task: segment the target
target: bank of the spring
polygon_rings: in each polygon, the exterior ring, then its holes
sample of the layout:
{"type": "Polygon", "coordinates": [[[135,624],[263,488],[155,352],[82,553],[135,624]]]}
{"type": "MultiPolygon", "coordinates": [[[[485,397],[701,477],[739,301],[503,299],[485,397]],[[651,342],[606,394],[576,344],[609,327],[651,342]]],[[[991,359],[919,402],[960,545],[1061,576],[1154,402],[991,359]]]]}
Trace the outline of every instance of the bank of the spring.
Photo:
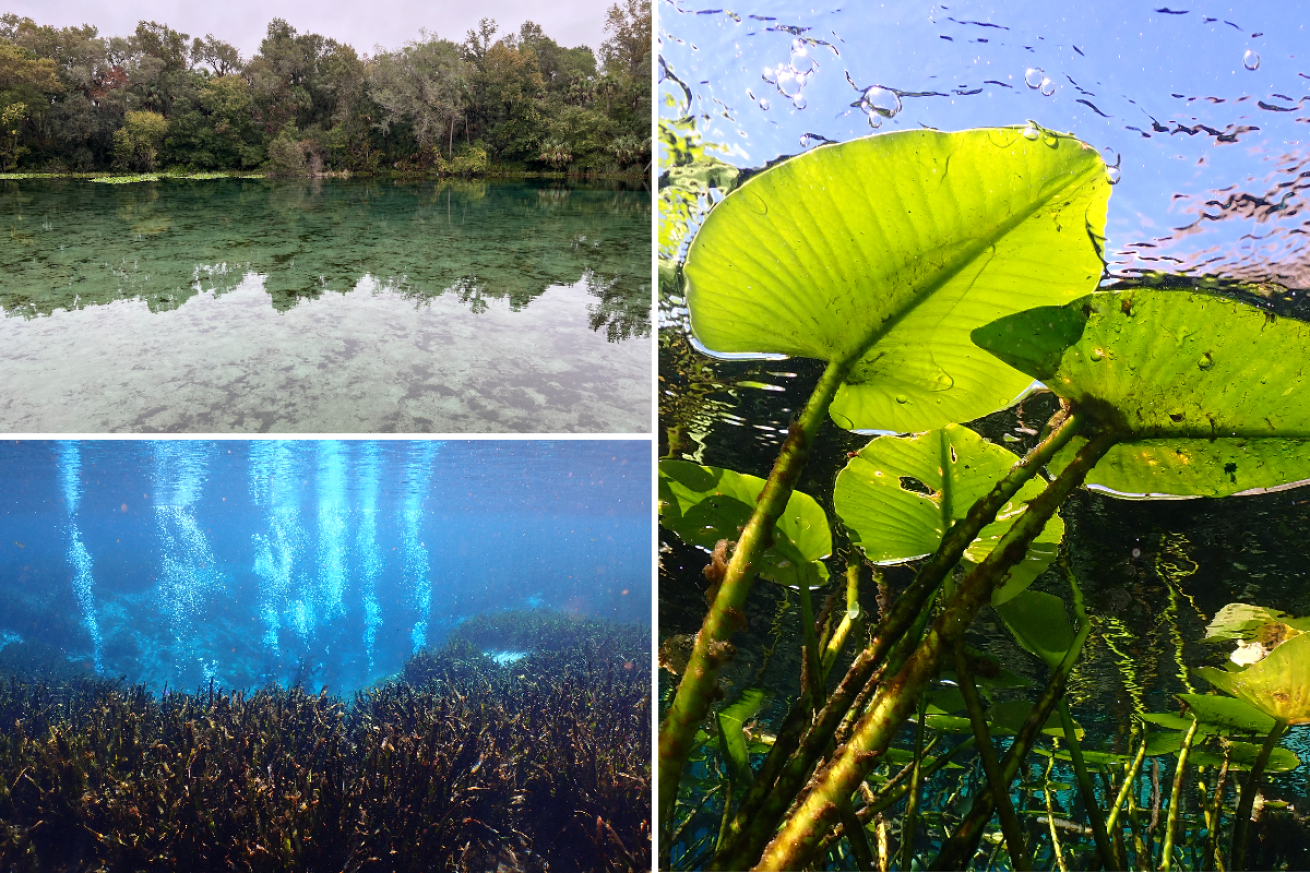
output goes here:
{"type": "Polygon", "coordinates": [[[503,613],[471,620],[441,650],[416,654],[396,679],[342,701],[325,692],[273,686],[249,693],[209,689],[157,697],[142,687],[97,679],[6,676],[0,684],[0,869],[8,871],[157,869],[164,870],[650,870],[650,685],[647,667],[648,629],[539,613],[503,613]],[[481,653],[489,648],[528,650],[527,657],[502,665],[481,653]]]}

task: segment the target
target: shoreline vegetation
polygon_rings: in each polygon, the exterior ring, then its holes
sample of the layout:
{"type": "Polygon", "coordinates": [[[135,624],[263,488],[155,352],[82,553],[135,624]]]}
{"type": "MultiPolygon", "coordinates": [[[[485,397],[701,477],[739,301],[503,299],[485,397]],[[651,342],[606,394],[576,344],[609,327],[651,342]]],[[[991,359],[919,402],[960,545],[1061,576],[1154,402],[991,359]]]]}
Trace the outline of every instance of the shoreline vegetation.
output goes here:
{"type": "Polygon", "coordinates": [[[651,10],[649,0],[620,0],[608,8],[601,48],[560,46],[531,20],[507,34],[486,17],[458,43],[427,31],[398,49],[376,48],[373,55],[274,18],[255,56],[248,58],[212,34],[194,38],[155,21],[141,21],[131,36],[101,36],[94,25],[57,28],[11,13],[0,15],[0,179],[81,178],[145,181],[167,177],[212,178],[235,175],[292,178],[327,178],[348,176],[600,179],[646,179],[652,160],[650,123],[651,10]]]}
{"type": "Polygon", "coordinates": [[[36,650],[0,656],[0,868],[7,870],[102,869],[284,870],[289,869],[520,871],[650,870],[651,684],[647,664],[650,628],[539,610],[521,610],[470,617],[438,650],[420,650],[396,675],[344,698],[313,686],[311,669],[300,682],[245,691],[211,687],[154,694],[143,685],[70,673],[67,663],[36,650]],[[523,657],[503,663],[485,653],[487,649],[523,651],[523,657]]]}

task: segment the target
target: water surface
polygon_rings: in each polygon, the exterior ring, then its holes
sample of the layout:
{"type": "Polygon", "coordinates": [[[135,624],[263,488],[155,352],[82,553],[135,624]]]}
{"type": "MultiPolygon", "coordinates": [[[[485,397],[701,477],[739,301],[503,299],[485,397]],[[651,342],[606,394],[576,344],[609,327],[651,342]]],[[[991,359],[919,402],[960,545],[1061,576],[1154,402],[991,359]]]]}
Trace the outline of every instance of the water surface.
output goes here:
{"type": "Polygon", "coordinates": [[[649,193],[645,191],[478,182],[398,183],[361,180],[272,181],[231,179],[105,185],[80,180],[0,182],[0,219],[9,242],[0,249],[0,385],[0,430],[20,432],[644,432],[649,425],[649,193]]]}

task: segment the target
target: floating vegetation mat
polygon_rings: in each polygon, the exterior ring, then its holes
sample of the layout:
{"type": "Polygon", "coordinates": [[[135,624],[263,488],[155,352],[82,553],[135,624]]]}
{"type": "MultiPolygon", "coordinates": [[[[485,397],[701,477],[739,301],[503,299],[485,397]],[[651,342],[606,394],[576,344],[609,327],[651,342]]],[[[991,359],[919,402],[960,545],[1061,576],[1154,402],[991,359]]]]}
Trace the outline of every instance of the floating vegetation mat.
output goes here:
{"type": "Polygon", "coordinates": [[[542,871],[651,870],[649,757],[651,712],[647,628],[557,617],[549,613],[519,613],[518,621],[534,621],[545,644],[505,667],[482,655],[474,636],[504,648],[514,642],[491,639],[496,619],[472,620],[439,651],[420,651],[397,678],[346,700],[304,689],[273,686],[251,693],[210,688],[155,697],[142,687],[91,678],[71,679],[10,675],[0,685],[0,870],[379,870],[542,871]]]}

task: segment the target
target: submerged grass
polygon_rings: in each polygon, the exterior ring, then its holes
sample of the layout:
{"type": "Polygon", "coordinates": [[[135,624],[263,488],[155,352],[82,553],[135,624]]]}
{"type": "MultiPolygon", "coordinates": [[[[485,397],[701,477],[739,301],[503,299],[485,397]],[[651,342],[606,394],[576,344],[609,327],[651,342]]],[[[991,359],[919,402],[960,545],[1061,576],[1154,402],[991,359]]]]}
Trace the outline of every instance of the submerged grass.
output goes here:
{"type": "MultiPolygon", "coordinates": [[[[250,693],[209,689],[155,697],[143,687],[96,679],[36,680],[11,675],[0,687],[0,869],[8,871],[141,869],[214,870],[650,870],[650,691],[648,671],[630,659],[645,648],[648,630],[587,620],[568,624],[575,637],[567,648],[540,648],[511,666],[499,666],[462,635],[437,652],[422,651],[406,665],[402,678],[356,694],[349,703],[325,693],[273,686],[250,693]]],[[[535,619],[549,639],[555,615],[534,613],[518,616],[518,626],[535,619]]],[[[499,618],[472,624],[484,636],[499,618]]]]}

